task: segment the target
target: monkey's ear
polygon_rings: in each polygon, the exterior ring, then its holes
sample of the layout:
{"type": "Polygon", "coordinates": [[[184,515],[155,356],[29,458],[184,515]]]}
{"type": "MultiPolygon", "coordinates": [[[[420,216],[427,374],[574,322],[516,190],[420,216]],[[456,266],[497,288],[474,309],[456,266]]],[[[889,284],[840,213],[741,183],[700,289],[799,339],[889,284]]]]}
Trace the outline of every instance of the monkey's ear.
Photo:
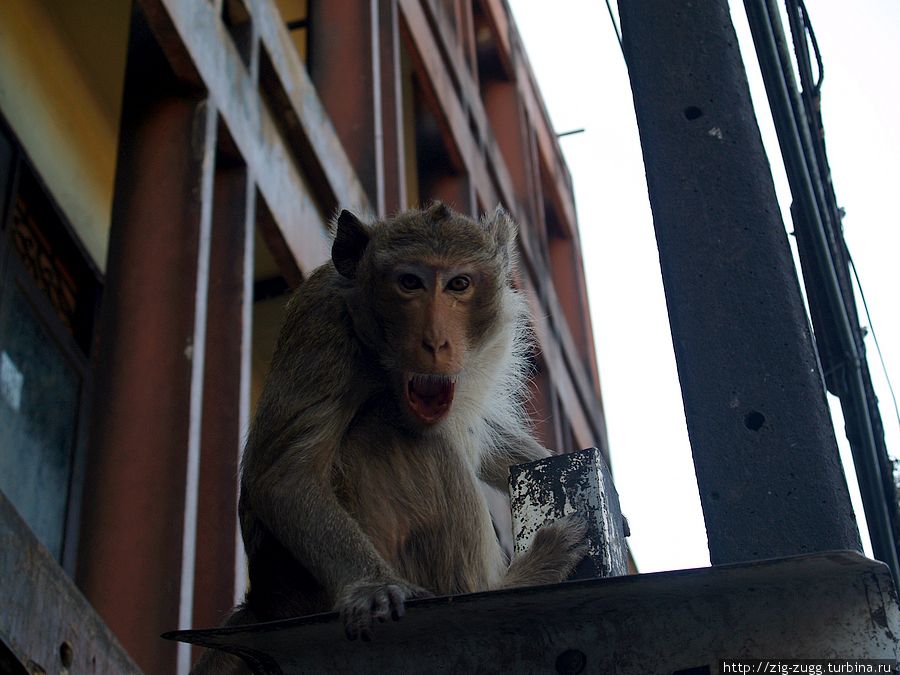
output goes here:
{"type": "Polygon", "coordinates": [[[365,225],[358,220],[356,216],[346,210],[342,210],[337,220],[335,236],[332,248],[332,260],[335,267],[340,274],[349,279],[355,278],[359,262],[369,242],[370,236],[369,232],[365,225]]]}
{"type": "Polygon", "coordinates": [[[429,206],[426,211],[430,219],[434,222],[445,220],[451,217],[451,211],[449,207],[440,200],[434,200],[429,206]]]}
{"type": "Polygon", "coordinates": [[[492,214],[485,219],[484,224],[487,231],[490,235],[497,251],[508,260],[512,258],[512,254],[518,229],[516,224],[510,215],[503,207],[498,205],[492,214]]]}

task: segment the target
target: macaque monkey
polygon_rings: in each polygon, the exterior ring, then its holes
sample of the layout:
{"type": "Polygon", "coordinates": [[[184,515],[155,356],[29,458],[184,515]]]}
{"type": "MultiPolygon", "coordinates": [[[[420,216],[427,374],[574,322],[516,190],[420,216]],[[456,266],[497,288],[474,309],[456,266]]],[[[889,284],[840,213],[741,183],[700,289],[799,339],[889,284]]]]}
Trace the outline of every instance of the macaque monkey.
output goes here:
{"type": "MultiPolygon", "coordinates": [[[[243,456],[239,512],[251,579],[247,597],[226,623],[232,625],[338,610],[348,638],[372,639],[374,623],[402,617],[407,599],[561,582],[586,553],[584,522],[569,517],[540,528],[529,550],[508,564],[493,527],[481,481],[506,491],[508,466],[550,455],[531,436],[523,410],[528,324],[526,301],[511,286],[516,226],[501,208],[479,223],[439,203],[367,225],[345,210],[337,220],[331,261],[314,272],[291,299],[243,456]]],[[[208,653],[193,672],[245,672],[233,656],[208,653]]]]}

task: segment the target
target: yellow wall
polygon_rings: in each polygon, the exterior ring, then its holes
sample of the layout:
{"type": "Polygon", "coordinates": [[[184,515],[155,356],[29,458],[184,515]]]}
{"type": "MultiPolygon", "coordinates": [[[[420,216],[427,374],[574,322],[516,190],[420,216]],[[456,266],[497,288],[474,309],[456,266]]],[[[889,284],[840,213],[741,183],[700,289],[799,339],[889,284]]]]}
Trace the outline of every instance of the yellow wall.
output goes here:
{"type": "MultiPolygon", "coordinates": [[[[285,23],[298,20],[309,18],[309,4],[308,0],[275,0],[275,4],[281,16],[285,23]]],[[[307,30],[303,29],[290,31],[290,38],[301,59],[306,63],[308,46],[307,35],[307,30]]]]}
{"type": "Polygon", "coordinates": [[[131,3],[113,0],[0,0],[0,110],[99,269],[105,269],[117,147],[119,121],[131,3]]]}

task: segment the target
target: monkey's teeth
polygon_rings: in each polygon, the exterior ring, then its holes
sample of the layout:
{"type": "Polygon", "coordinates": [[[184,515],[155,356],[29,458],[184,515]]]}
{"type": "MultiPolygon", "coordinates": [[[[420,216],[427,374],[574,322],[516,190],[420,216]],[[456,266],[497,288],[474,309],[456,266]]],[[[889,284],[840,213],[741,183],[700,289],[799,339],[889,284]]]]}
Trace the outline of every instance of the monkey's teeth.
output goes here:
{"type": "Polygon", "coordinates": [[[456,376],[437,374],[412,374],[409,379],[406,393],[409,406],[413,413],[423,421],[429,424],[435,422],[445,415],[453,400],[456,376]]]}
{"type": "Polygon", "coordinates": [[[456,376],[437,374],[412,374],[410,383],[413,388],[417,390],[422,390],[439,389],[456,384],[456,376]]]}

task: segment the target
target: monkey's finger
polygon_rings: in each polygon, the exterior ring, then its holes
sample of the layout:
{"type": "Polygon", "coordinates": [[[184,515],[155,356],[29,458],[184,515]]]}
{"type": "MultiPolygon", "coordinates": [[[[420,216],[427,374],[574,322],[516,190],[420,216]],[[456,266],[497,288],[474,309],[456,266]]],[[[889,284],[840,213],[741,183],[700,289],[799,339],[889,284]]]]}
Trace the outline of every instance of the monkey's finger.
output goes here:
{"type": "Polygon", "coordinates": [[[357,621],[357,630],[362,641],[369,642],[372,640],[373,627],[372,622],[372,615],[368,607],[362,605],[358,608],[357,621]]]}
{"type": "Polygon", "coordinates": [[[350,606],[344,604],[339,611],[340,619],[344,627],[345,636],[351,641],[356,639],[356,635],[353,627],[350,606]]]}
{"type": "Polygon", "coordinates": [[[364,641],[366,638],[364,634],[371,620],[367,605],[357,598],[345,607],[346,613],[344,616],[345,626],[345,632],[349,640],[355,640],[361,637],[364,641]]]}
{"type": "Polygon", "coordinates": [[[572,558],[571,558],[576,566],[584,559],[589,556],[590,552],[589,548],[586,546],[581,546],[576,548],[572,549],[571,554],[572,558]]]}
{"type": "Polygon", "coordinates": [[[378,592],[377,590],[371,590],[364,596],[359,598],[357,605],[357,623],[359,627],[361,638],[365,641],[371,640],[372,635],[374,628],[373,608],[375,604],[375,597],[378,592]]]}
{"type": "Polygon", "coordinates": [[[352,641],[359,639],[365,642],[371,641],[371,629],[362,622],[355,622],[348,626],[347,630],[348,636],[352,635],[353,636],[348,638],[352,641]]]}
{"type": "Polygon", "coordinates": [[[344,623],[345,633],[348,639],[348,640],[355,641],[359,635],[357,624],[354,617],[352,615],[351,611],[344,619],[344,623]]]}
{"type": "Polygon", "coordinates": [[[383,588],[375,591],[372,597],[371,604],[371,615],[379,622],[385,622],[391,612],[391,603],[388,592],[383,588]]]}
{"type": "Polygon", "coordinates": [[[397,586],[392,585],[387,587],[387,594],[389,599],[392,619],[396,621],[402,618],[405,614],[405,606],[404,604],[405,596],[401,589],[397,586]]]}

